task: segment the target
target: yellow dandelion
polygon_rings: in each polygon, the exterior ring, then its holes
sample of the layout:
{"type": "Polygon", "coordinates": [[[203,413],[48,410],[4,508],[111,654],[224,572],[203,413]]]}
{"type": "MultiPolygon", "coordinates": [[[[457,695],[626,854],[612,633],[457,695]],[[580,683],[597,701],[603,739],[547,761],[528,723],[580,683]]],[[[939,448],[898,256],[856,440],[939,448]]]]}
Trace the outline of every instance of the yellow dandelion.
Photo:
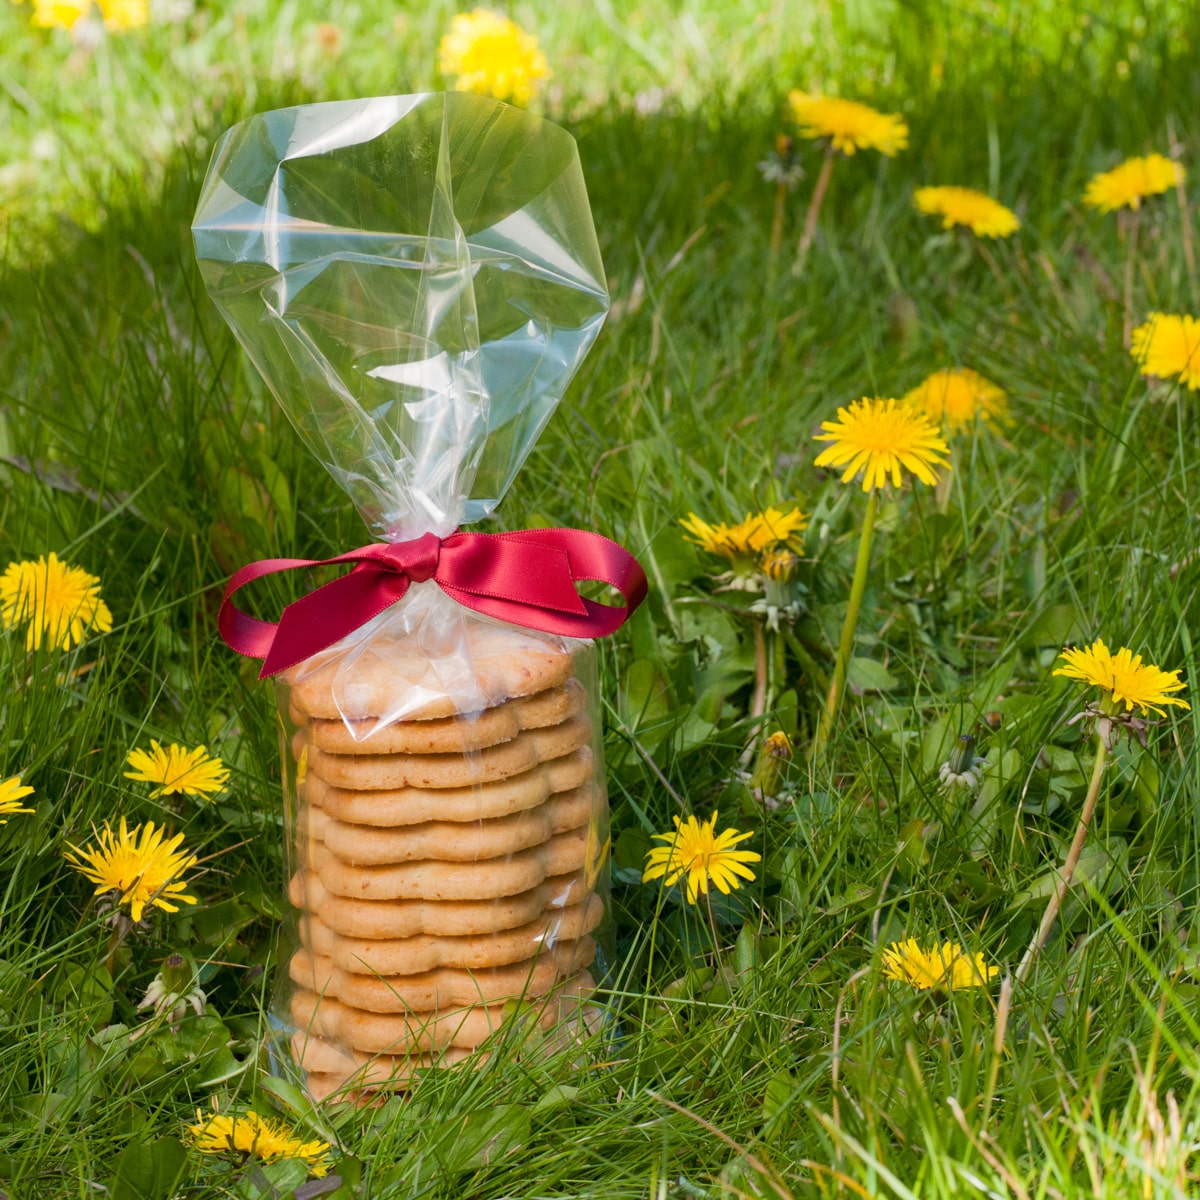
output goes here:
{"type": "Polygon", "coordinates": [[[874,149],[890,157],[907,146],[908,128],[901,115],[880,112],[864,104],[849,100],[812,95],[797,89],[789,92],[788,101],[792,116],[799,127],[800,134],[807,138],[828,138],[834,148],[850,157],[859,149],[874,149]]]}
{"type": "Polygon", "coordinates": [[[437,68],[442,75],[453,79],[456,90],[483,94],[524,106],[531,100],[540,81],[550,76],[550,69],[535,37],[527,33],[507,17],[488,9],[478,8],[467,14],[453,16],[449,30],[438,45],[437,68]]]}
{"type": "Polygon", "coordinates": [[[1134,656],[1128,648],[1121,648],[1114,657],[1102,640],[1098,639],[1087,649],[1065,649],[1060,656],[1067,664],[1056,669],[1052,674],[1078,680],[1102,688],[1113,712],[1119,711],[1123,703],[1125,712],[1130,712],[1136,705],[1144,716],[1149,709],[1162,716],[1166,715],[1162,706],[1167,705],[1190,709],[1188,702],[1168,694],[1185,689],[1186,684],[1178,678],[1179,670],[1167,672],[1149,664],[1143,664],[1141,655],[1134,656]]]}
{"type": "Polygon", "coordinates": [[[196,1149],[202,1153],[216,1154],[234,1151],[268,1163],[286,1159],[297,1159],[304,1162],[313,1176],[324,1177],[331,1166],[329,1159],[330,1145],[320,1140],[302,1141],[284,1122],[264,1117],[252,1111],[237,1115],[215,1114],[205,1117],[197,1111],[198,1125],[187,1126],[196,1149]]]}
{"type": "Polygon", "coordinates": [[[33,12],[30,18],[32,25],[43,28],[60,28],[68,30],[72,29],[89,13],[91,6],[90,0],[33,0],[33,12]]]}
{"type": "Polygon", "coordinates": [[[100,580],[82,569],[68,566],[52,552],[36,560],[10,563],[0,580],[0,619],[7,629],[27,622],[26,647],[31,650],[39,649],[44,639],[53,647],[65,650],[80,642],[89,628],[108,633],[112,627],[112,614],[100,596],[100,580]]]}
{"type": "Polygon", "coordinates": [[[1109,171],[1097,174],[1088,183],[1084,197],[1084,203],[1105,213],[1125,207],[1137,211],[1144,199],[1166,192],[1184,181],[1186,173],[1182,165],[1160,154],[1155,153],[1147,156],[1130,158],[1109,171]]]}
{"type": "Polygon", "coordinates": [[[1189,315],[1151,313],[1147,321],[1132,332],[1131,353],[1140,366],[1140,374],[1176,380],[1190,390],[1200,390],[1200,320],[1189,315]]]}
{"type": "Polygon", "coordinates": [[[937,483],[936,469],[950,466],[944,456],[949,454],[949,448],[925,415],[891,398],[863,399],[839,410],[837,422],[821,422],[822,432],[813,439],[832,443],[814,460],[817,466],[845,467],[841,481],[848,482],[863,470],[863,490],[869,492],[881,487],[890,479],[895,487],[902,486],[904,469],[929,486],[937,483]]]}
{"type": "Polygon", "coordinates": [[[150,792],[150,799],[156,799],[165,795],[179,794],[209,797],[221,792],[229,780],[229,771],[220,758],[209,755],[203,745],[190,750],[174,743],[165,748],[152,739],[150,752],[136,749],[129,752],[126,763],[135,769],[124,774],[126,778],[161,785],[150,792]]]}
{"type": "Polygon", "coordinates": [[[122,32],[146,26],[149,22],[149,0],[96,0],[106,27],[113,32],[122,32]]]}
{"type": "Polygon", "coordinates": [[[1002,424],[1010,423],[1006,394],[999,386],[970,368],[947,368],[934,372],[915,388],[903,396],[902,403],[923,412],[934,425],[945,428],[951,434],[958,433],[981,419],[996,432],[1002,424]]]}
{"type": "Polygon", "coordinates": [[[959,225],[967,227],[977,236],[994,238],[1007,237],[1020,228],[1020,220],[1013,211],[981,192],[969,188],[953,186],[921,187],[914,192],[914,205],[920,213],[942,217],[944,230],[959,225]]]}
{"type": "Polygon", "coordinates": [[[969,955],[957,944],[947,941],[928,950],[922,949],[916,939],[910,938],[900,942],[893,943],[883,952],[883,973],[886,978],[909,984],[919,990],[952,990],[985,985],[999,973],[999,967],[985,964],[983,953],[969,955]]]}
{"type": "Polygon", "coordinates": [[[753,880],[756,874],[745,864],[761,861],[761,856],[755,852],[732,849],[735,845],[753,836],[753,831],[741,833],[731,827],[716,835],[715,828],[719,813],[715,812],[709,820],[700,823],[695,816],[688,816],[685,823],[674,817],[676,832],[652,835],[666,844],[648,851],[643,883],[665,877],[666,886],[672,886],[686,874],[686,897],[689,904],[696,904],[700,894],[708,895],[710,880],[724,895],[740,887],[742,879],[753,880]]]}
{"type": "Polygon", "coordinates": [[[0,825],[6,824],[9,816],[20,814],[28,814],[33,813],[34,809],[21,806],[20,801],[34,792],[33,788],[22,784],[22,780],[19,775],[0,782],[0,825]]]}
{"type": "Polygon", "coordinates": [[[760,513],[748,514],[744,521],[731,526],[722,522],[713,524],[705,522],[692,512],[680,523],[690,536],[688,540],[709,552],[734,561],[753,557],[788,541],[792,535],[807,528],[807,518],[797,507],[786,513],[769,506],[760,513]]]}
{"type": "Polygon", "coordinates": [[[196,857],[178,849],[184,839],[182,833],[164,841],[165,830],[149,822],[130,831],[122,816],[118,833],[114,833],[107,821],[98,835],[98,845],[79,848],[67,842],[69,849],[64,856],[70,865],[96,883],[95,896],[112,891],[118,892],[117,905],[129,904],[132,921],[140,921],[146,907],[152,905],[168,912],[179,912],[177,902],[195,905],[196,897],[184,894],[187,884],[176,877],[196,864],[196,857]]]}

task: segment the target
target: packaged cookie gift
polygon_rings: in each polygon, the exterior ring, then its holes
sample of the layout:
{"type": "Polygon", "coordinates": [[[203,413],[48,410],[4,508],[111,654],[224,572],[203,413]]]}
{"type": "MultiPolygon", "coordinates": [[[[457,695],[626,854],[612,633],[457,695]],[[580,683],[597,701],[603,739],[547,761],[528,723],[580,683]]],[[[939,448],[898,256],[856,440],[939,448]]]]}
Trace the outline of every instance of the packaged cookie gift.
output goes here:
{"type": "Polygon", "coordinates": [[[280,1035],[314,1098],[360,1096],[408,1086],[418,1072],[484,1053],[514,1014],[569,1037],[603,971],[607,822],[593,638],[613,632],[645,593],[645,576],[625,550],[597,534],[564,528],[485,533],[465,528],[492,515],[601,326],[609,302],[574,141],[563,129],[480,95],[430,94],[309,105],[262,114],[233,127],[217,145],[192,227],[205,286],[298,432],[364,517],[373,541],[324,561],[272,560],[247,565],[231,579],[220,615],[221,635],[234,650],[263,659],[262,676],[278,681],[291,923],[275,1010],[280,1035]],[[248,616],[233,594],[265,574],[321,565],[342,572],[287,607],[277,623],[248,616]],[[583,598],[576,586],[587,579],[615,587],[624,605],[583,598]]]}

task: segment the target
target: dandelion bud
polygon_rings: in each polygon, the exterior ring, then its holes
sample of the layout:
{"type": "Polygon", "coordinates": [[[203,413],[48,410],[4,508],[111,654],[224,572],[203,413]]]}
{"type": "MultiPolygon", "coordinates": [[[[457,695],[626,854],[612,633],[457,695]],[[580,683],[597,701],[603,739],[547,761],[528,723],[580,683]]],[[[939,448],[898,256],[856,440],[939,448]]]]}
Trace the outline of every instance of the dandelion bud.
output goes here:
{"type": "Polygon", "coordinates": [[[162,968],[151,983],[138,1006],[139,1010],[151,1008],[156,1016],[167,1018],[172,1029],[177,1030],[190,1006],[197,1016],[202,1015],[206,1004],[206,995],[198,985],[194,966],[179,953],[174,953],[165,960],[162,968]]]}
{"type": "Polygon", "coordinates": [[[765,740],[760,750],[757,762],[750,780],[750,787],[766,796],[774,796],[778,791],[781,783],[784,768],[793,756],[792,743],[784,731],[776,731],[765,740]]]}
{"type": "Polygon", "coordinates": [[[973,792],[980,787],[982,780],[982,770],[985,760],[974,755],[975,739],[972,734],[962,734],[947,761],[939,768],[939,776],[943,784],[951,789],[963,788],[973,792]]]}

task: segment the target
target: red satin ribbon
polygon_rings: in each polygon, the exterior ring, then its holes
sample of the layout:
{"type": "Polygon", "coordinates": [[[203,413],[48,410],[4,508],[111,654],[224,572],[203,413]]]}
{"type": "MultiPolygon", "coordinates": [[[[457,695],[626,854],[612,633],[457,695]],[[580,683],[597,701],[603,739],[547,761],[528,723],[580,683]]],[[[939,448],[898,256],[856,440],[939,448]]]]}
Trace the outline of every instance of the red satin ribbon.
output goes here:
{"type": "Polygon", "coordinates": [[[539,529],[497,534],[455,533],[444,539],[430,533],[409,542],[372,544],[327,560],[271,559],[251,563],[234,574],[227,587],[218,618],[219,633],[229,647],[245,656],[265,659],[259,678],[275,675],[340,640],[404,596],[411,582],[431,580],[466,608],[522,626],[569,637],[592,638],[615,632],[646,595],[647,579],[636,559],[615,542],[595,533],[572,529],[539,529]],[[342,563],[355,563],[353,570],[286,606],[277,625],[254,618],[234,607],[230,597],[242,587],[266,575],[289,570],[342,563]],[[618,589],[626,601],[625,608],[583,599],[574,586],[580,580],[603,581],[618,589]]]}

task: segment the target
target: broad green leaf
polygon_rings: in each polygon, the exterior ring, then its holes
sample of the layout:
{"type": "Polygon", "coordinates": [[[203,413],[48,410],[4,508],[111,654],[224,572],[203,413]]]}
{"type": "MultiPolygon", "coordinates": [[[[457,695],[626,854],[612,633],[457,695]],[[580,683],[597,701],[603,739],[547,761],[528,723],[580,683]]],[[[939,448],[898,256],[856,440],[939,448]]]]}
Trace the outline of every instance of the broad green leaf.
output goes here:
{"type": "Polygon", "coordinates": [[[444,1172],[452,1174],[474,1171],[507,1155],[529,1140],[531,1129],[530,1111],[519,1104],[505,1104],[455,1117],[441,1123],[431,1136],[431,1146],[444,1172]]]}
{"type": "Polygon", "coordinates": [[[881,664],[872,659],[852,656],[847,667],[847,685],[856,692],[885,692],[895,689],[899,684],[899,679],[881,664]]]}
{"type": "Polygon", "coordinates": [[[150,1143],[131,1143],[121,1152],[108,1183],[110,1200],[166,1200],[176,1194],[176,1185],[187,1167],[187,1151],[181,1142],[172,1137],[164,1137],[150,1143]]]}
{"type": "Polygon", "coordinates": [[[580,1092],[580,1087],[564,1084],[556,1084],[549,1088],[537,1102],[532,1109],[532,1117],[543,1116],[574,1105],[580,1092]]]}

